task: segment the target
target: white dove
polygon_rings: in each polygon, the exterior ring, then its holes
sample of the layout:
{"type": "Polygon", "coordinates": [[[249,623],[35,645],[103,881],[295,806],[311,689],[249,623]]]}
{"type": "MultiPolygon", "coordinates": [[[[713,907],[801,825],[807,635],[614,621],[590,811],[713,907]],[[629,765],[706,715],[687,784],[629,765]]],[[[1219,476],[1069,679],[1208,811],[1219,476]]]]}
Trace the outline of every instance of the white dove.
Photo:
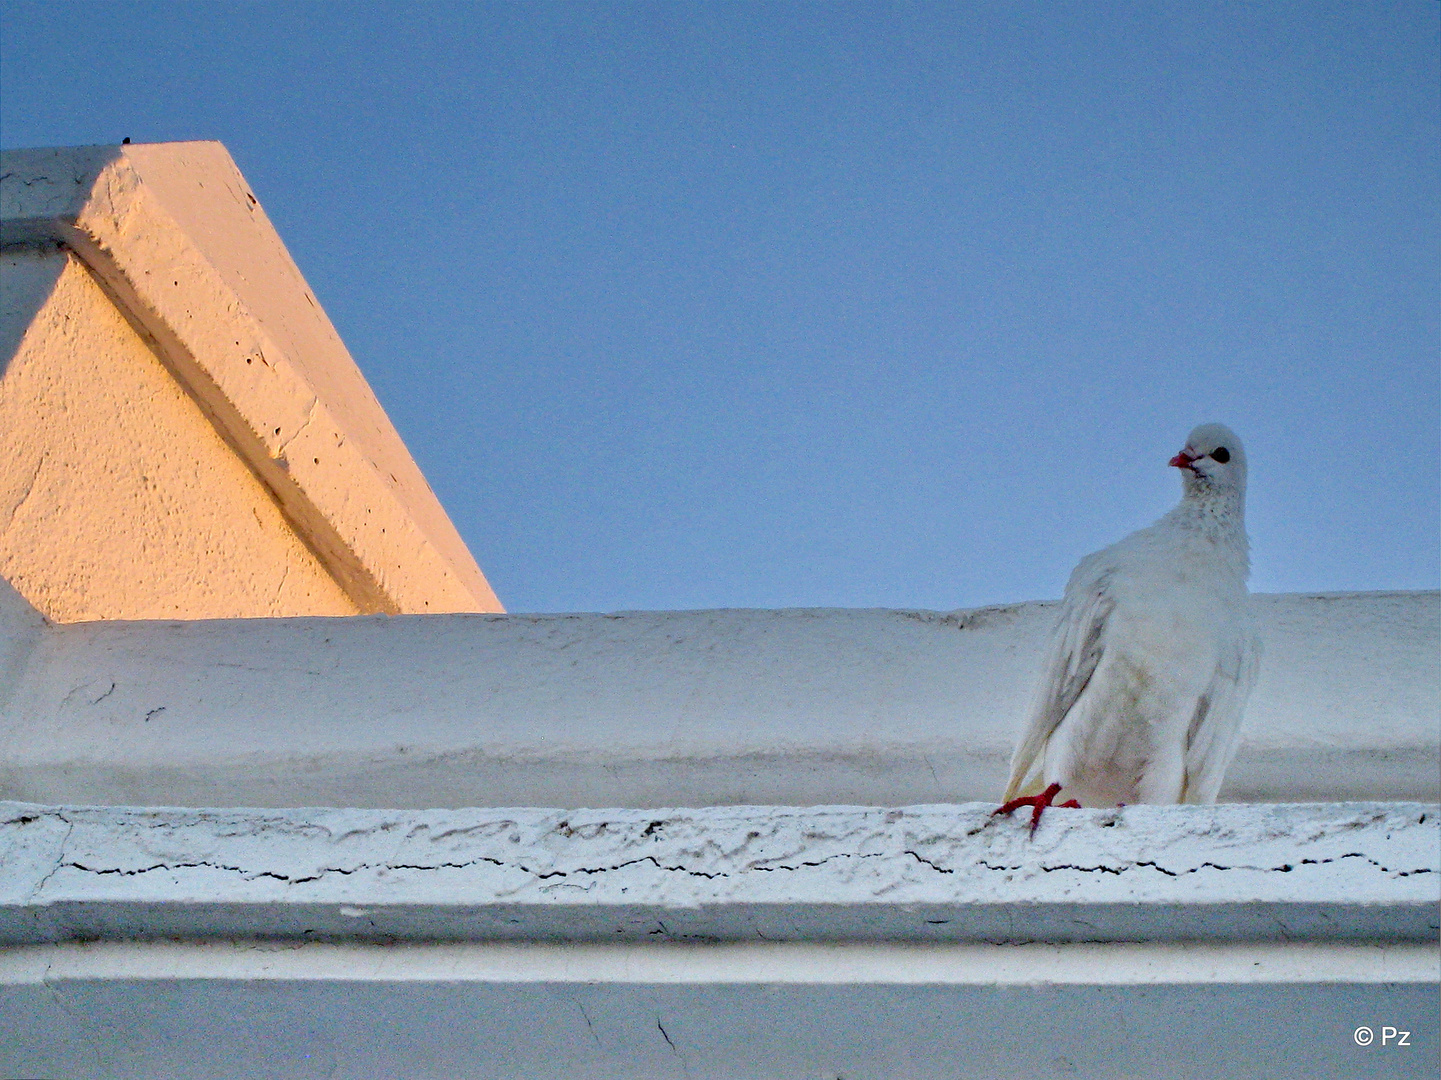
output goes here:
{"type": "Polygon", "coordinates": [[[1225,425],[1210,423],[1195,428],[1170,464],[1182,470],[1183,500],[1155,523],[1081,560],[1071,575],[1027,728],[1015,751],[1001,814],[1032,806],[1032,832],[1061,789],[1075,797],[1062,805],[1213,803],[1235,750],[1240,720],[1259,665],[1260,645],[1248,609],[1249,541],[1243,524],[1247,461],[1239,438],[1225,425]]]}

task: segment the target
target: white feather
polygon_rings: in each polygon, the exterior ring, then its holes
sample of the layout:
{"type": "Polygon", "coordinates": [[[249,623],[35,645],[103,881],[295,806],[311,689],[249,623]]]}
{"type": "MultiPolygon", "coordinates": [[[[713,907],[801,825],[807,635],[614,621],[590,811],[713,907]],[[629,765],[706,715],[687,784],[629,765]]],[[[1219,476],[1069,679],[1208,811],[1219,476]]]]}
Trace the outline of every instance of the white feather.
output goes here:
{"type": "Polygon", "coordinates": [[[1244,526],[1246,459],[1238,438],[1221,424],[1206,424],[1193,431],[1181,456],[1193,459],[1183,470],[1184,494],[1181,503],[1155,523],[1082,560],[1071,576],[1028,724],[1015,753],[1005,800],[1059,783],[1065,796],[1090,806],[1144,803],[1213,803],[1234,752],[1244,706],[1256,676],[1260,652],[1248,605],[1249,546],[1244,526]]]}

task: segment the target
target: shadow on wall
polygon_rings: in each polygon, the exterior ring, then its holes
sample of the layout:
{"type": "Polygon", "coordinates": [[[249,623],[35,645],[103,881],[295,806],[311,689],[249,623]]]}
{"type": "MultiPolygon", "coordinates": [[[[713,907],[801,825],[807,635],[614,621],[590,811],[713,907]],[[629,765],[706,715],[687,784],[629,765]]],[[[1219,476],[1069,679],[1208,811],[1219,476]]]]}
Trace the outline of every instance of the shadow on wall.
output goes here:
{"type": "Polygon", "coordinates": [[[7,371],[37,315],[54,291],[65,266],[65,257],[57,257],[56,244],[6,247],[0,254],[0,272],[3,276],[4,288],[0,290],[0,382],[5,378],[7,371]]]}

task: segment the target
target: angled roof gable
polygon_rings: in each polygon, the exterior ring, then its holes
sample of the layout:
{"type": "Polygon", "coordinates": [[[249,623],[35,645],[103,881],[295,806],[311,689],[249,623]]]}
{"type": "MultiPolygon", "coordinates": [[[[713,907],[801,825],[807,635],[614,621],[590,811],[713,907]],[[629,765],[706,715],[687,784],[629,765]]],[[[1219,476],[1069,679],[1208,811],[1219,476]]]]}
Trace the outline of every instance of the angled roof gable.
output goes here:
{"type": "MultiPolygon", "coordinates": [[[[20,425],[2,412],[7,382],[19,382],[18,364],[63,366],[88,347],[52,328],[50,345],[41,344],[39,328],[65,283],[85,312],[64,319],[104,321],[71,263],[78,261],[92,280],[280,510],[283,520],[357,612],[501,611],[500,604],[226,150],[217,142],[7,151],[3,156],[0,208],[7,251],[48,252],[52,269],[35,273],[33,264],[6,259],[7,294],[0,372],[0,424],[20,425]]],[[[339,601],[297,597],[273,610],[182,604],[175,609],[107,605],[90,596],[81,617],[115,618],[166,613],[195,617],[247,614],[332,614],[339,601]]],[[[12,522],[4,521],[6,486],[24,489],[25,478],[6,477],[0,461],[0,537],[12,522]]],[[[23,593],[39,571],[9,573],[23,593]]],[[[97,575],[80,575],[84,587],[103,593],[97,575]]],[[[325,589],[318,582],[306,594],[318,597],[325,589]]],[[[157,396],[152,377],[146,403],[157,396]]]]}

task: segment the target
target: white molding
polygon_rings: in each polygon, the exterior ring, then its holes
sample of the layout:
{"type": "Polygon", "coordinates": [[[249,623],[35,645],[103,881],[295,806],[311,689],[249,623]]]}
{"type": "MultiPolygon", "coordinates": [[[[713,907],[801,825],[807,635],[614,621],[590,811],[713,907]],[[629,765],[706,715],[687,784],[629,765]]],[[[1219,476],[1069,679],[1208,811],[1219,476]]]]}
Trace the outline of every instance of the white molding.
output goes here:
{"type": "Polygon", "coordinates": [[[1315,942],[1222,944],[1200,942],[1000,945],[965,943],[778,942],[633,944],[452,942],[378,944],[225,940],[96,942],[0,947],[0,985],[51,985],[66,981],[122,980],[149,981],[191,980],[403,983],[731,985],[804,986],[1118,986],[1290,984],[1435,984],[1441,977],[1441,950],[1436,945],[1315,942]]]}

